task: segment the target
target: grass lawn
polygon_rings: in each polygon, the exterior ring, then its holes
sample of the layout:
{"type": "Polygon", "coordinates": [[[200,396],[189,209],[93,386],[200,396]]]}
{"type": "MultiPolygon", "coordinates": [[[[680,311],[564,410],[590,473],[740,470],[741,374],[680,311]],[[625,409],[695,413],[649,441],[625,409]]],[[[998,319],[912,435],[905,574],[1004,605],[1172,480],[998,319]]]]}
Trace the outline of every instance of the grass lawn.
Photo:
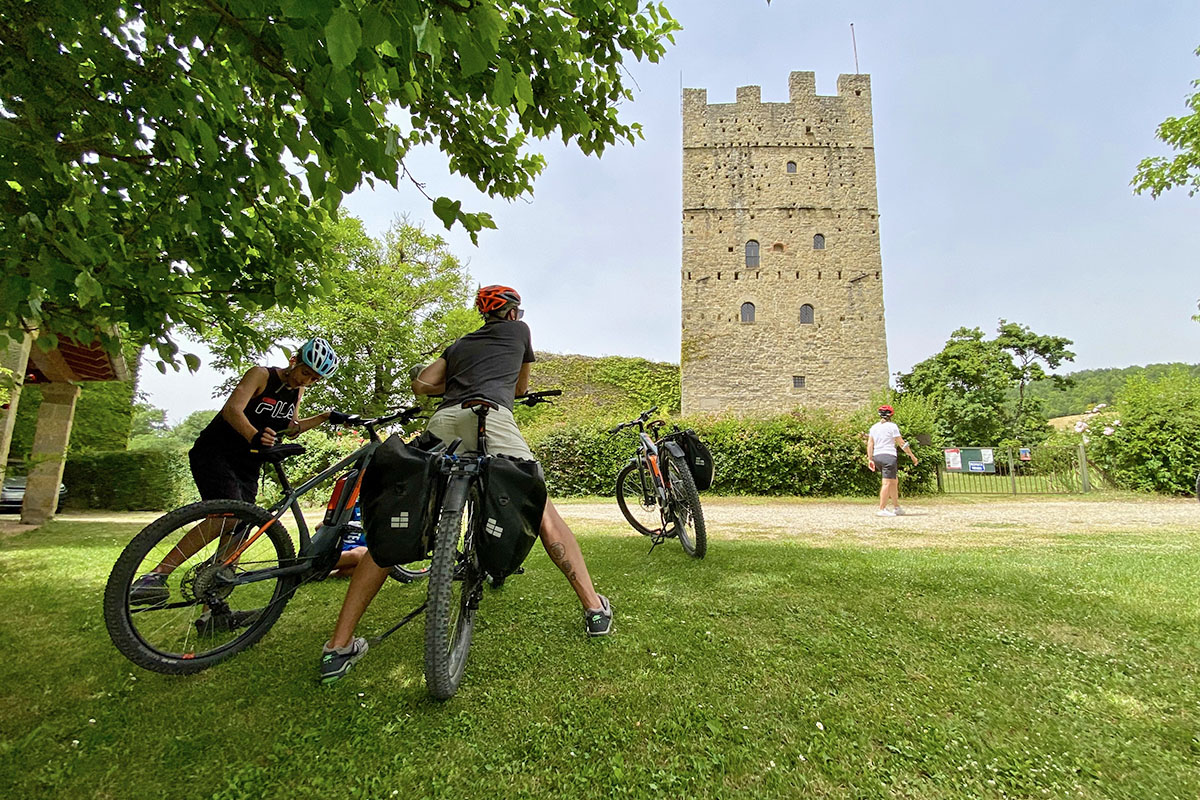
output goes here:
{"type": "MultiPolygon", "coordinates": [[[[485,596],[465,680],[457,696],[444,704],[427,698],[422,679],[422,622],[415,622],[372,651],[344,681],[325,689],[315,682],[318,657],[346,584],[313,584],[290,604],[278,625],[256,647],[200,675],[175,679],[138,670],[111,648],[101,616],[101,595],[109,567],[140,524],[59,520],[37,531],[0,540],[0,783],[10,798],[364,798],[1049,797],[1196,798],[1200,792],[1200,538],[1173,531],[1067,534],[1049,540],[998,529],[991,543],[966,547],[816,546],[777,538],[715,539],[704,562],[692,562],[672,543],[647,556],[647,542],[616,523],[577,527],[593,576],[616,610],[616,635],[587,641],[573,596],[539,547],[527,564],[528,572],[485,596]]],[[[376,634],[421,602],[422,588],[389,584],[364,620],[365,633],[376,634]]]]}

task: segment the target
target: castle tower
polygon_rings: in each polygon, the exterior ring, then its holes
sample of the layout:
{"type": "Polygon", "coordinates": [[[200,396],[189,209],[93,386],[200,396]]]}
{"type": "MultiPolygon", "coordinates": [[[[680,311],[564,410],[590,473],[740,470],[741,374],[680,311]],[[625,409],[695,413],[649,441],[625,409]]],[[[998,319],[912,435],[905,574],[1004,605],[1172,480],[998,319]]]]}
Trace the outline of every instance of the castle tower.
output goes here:
{"type": "Polygon", "coordinates": [[[790,103],[762,103],[759,86],[738,87],[735,104],[708,104],[706,89],[683,90],[682,334],[682,412],[776,413],[802,405],[849,409],[861,405],[888,381],[869,75],[839,75],[836,96],[817,96],[813,72],[790,73],[790,103]]]}

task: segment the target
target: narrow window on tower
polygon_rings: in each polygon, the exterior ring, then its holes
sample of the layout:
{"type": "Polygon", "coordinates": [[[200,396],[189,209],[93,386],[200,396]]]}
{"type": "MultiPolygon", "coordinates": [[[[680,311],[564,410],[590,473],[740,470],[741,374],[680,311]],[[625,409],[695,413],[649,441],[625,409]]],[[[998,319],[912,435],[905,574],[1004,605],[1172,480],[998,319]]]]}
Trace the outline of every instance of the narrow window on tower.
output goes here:
{"type": "Polygon", "coordinates": [[[814,307],[809,304],[803,304],[800,309],[800,324],[814,324],[814,307]]]}
{"type": "Polygon", "coordinates": [[[797,172],[797,166],[795,162],[789,161],[786,165],[786,173],[793,174],[797,172]]]}
{"type": "Polygon", "coordinates": [[[813,250],[821,250],[825,249],[825,237],[819,233],[814,235],[813,240],[813,250]]]}
{"type": "Polygon", "coordinates": [[[745,265],[748,267],[755,267],[759,266],[759,243],[755,240],[749,240],[745,246],[745,265]]]}
{"type": "Polygon", "coordinates": [[[748,302],[741,304],[740,315],[740,321],[743,323],[751,323],[755,322],[755,307],[753,303],[748,302]]]}
{"type": "Polygon", "coordinates": [[[800,375],[798,376],[793,376],[793,388],[798,389],[805,388],[805,376],[800,375]]]}

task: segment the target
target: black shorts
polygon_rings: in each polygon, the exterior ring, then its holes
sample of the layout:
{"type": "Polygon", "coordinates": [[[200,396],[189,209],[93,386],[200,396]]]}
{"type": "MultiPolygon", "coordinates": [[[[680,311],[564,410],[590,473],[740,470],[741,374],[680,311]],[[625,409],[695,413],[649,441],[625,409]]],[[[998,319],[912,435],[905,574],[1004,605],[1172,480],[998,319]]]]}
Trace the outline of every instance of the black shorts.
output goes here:
{"type": "Polygon", "coordinates": [[[259,462],[236,463],[220,454],[205,450],[198,450],[193,447],[189,452],[189,462],[193,478],[203,500],[229,499],[240,500],[251,503],[255,503],[261,466],[259,462]]]}
{"type": "Polygon", "coordinates": [[[898,454],[874,454],[873,460],[878,470],[881,472],[884,479],[893,479],[897,478],[898,458],[898,454]]]}

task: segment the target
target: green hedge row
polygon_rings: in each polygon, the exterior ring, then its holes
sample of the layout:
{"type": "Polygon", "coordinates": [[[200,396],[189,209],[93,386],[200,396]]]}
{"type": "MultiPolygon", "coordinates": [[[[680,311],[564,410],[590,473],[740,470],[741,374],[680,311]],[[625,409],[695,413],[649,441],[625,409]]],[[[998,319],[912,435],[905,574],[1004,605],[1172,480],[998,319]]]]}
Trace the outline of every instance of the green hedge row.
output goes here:
{"type": "MultiPolygon", "coordinates": [[[[712,451],[716,469],[712,492],[720,494],[830,496],[869,496],[879,492],[880,478],[865,467],[864,424],[856,417],[845,417],[826,412],[805,410],[763,419],[680,419],[680,426],[694,428],[712,451]]],[[[614,495],[616,472],[635,455],[636,435],[632,430],[609,436],[611,422],[560,428],[544,433],[529,442],[544,467],[552,496],[614,495]]],[[[915,467],[905,458],[901,458],[901,491],[906,494],[925,493],[936,491],[936,447],[914,447],[921,463],[915,467]]]]}
{"type": "Polygon", "coordinates": [[[199,499],[190,474],[186,450],[139,450],[99,452],[69,457],[65,465],[63,481],[67,491],[65,502],[66,507],[125,511],[130,510],[165,510],[199,499]]]}

